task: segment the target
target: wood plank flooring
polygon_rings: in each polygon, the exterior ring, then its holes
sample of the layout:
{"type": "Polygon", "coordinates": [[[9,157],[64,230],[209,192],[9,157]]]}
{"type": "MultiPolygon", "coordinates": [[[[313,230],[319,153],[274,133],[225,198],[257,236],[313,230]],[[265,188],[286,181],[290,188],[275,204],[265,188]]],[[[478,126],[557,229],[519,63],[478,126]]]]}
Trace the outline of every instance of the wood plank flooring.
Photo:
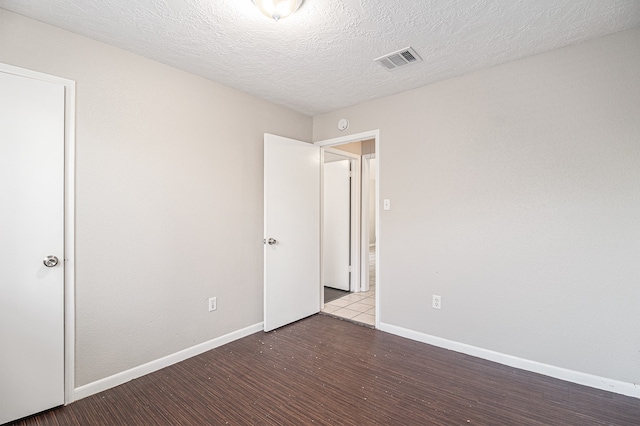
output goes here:
{"type": "Polygon", "coordinates": [[[322,425],[640,425],[640,400],[576,385],[412,341],[331,317],[316,315],[269,333],[260,332],[107,391],[15,423],[20,426],[33,425],[322,425]]]}

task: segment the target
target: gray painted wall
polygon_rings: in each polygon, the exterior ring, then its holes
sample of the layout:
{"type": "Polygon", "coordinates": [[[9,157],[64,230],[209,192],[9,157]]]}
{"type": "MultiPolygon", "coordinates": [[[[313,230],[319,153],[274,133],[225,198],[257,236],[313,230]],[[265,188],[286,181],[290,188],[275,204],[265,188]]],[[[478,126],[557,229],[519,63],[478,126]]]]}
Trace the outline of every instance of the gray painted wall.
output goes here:
{"type": "Polygon", "coordinates": [[[380,199],[391,198],[392,211],[381,211],[380,259],[381,322],[509,355],[629,383],[640,383],[640,341],[637,337],[640,320],[640,29],[634,29],[320,116],[314,117],[314,141],[344,135],[335,129],[339,117],[350,119],[350,134],[380,128],[380,199]],[[442,310],[431,309],[432,294],[442,295],[442,310]]]}
{"type": "Polygon", "coordinates": [[[76,294],[76,386],[87,384],[262,321],[263,133],[268,132],[305,140],[311,140],[311,118],[176,69],[0,9],[0,61],[5,63],[77,81],[76,294]],[[207,297],[217,296],[218,308],[213,314],[207,311],[207,297]]]}
{"type": "MultiPolygon", "coordinates": [[[[381,198],[391,198],[393,210],[381,212],[381,321],[401,327],[540,362],[628,382],[640,382],[640,343],[636,337],[640,314],[640,142],[640,28],[313,118],[314,141],[342,135],[334,127],[341,116],[351,120],[350,133],[380,128],[381,198]],[[430,308],[433,293],[443,296],[441,312],[430,308]]],[[[86,384],[262,321],[262,133],[267,132],[310,141],[311,118],[172,68],[0,9],[0,62],[77,80],[77,252],[76,387],[86,384]],[[206,298],[218,296],[218,312],[207,313],[206,298]]]]}

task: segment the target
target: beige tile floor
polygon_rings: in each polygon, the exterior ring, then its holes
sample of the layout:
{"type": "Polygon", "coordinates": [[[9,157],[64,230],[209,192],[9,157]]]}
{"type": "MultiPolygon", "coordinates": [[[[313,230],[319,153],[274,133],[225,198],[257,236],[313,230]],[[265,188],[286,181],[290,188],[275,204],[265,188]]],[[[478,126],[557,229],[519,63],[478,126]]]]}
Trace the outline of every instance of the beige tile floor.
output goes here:
{"type": "Polygon", "coordinates": [[[370,289],[366,292],[352,293],[325,304],[322,312],[334,316],[347,319],[368,325],[375,326],[375,290],[376,286],[375,265],[375,246],[370,247],[369,258],[370,289]]]}
{"type": "Polygon", "coordinates": [[[334,316],[351,320],[373,326],[375,323],[375,286],[371,286],[367,292],[351,293],[338,299],[332,301],[326,304],[322,312],[334,316]]]}

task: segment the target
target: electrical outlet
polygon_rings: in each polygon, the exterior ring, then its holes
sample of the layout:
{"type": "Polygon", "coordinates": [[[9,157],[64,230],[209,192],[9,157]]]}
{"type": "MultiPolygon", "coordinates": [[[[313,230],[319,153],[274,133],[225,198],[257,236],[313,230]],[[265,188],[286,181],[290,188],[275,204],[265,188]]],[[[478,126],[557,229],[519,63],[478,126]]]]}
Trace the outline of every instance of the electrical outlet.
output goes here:
{"type": "Polygon", "coordinates": [[[441,296],[437,295],[433,295],[432,302],[432,307],[435,309],[441,309],[441,296]]]}
{"type": "Polygon", "coordinates": [[[208,309],[211,313],[211,311],[215,311],[217,308],[217,302],[216,297],[213,297],[208,299],[208,309]]]}

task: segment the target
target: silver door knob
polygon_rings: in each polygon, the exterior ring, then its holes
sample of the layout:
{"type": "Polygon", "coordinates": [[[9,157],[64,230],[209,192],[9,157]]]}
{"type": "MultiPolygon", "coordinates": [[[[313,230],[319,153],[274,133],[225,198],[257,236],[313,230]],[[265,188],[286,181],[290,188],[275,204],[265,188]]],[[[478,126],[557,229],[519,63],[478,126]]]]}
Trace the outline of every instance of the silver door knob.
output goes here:
{"type": "Polygon", "coordinates": [[[269,238],[267,241],[268,244],[271,245],[275,245],[277,242],[277,240],[273,238],[269,238]]]}
{"type": "Polygon", "coordinates": [[[54,267],[58,264],[59,260],[56,256],[50,255],[51,256],[47,256],[43,261],[44,265],[47,267],[54,267]]]}

